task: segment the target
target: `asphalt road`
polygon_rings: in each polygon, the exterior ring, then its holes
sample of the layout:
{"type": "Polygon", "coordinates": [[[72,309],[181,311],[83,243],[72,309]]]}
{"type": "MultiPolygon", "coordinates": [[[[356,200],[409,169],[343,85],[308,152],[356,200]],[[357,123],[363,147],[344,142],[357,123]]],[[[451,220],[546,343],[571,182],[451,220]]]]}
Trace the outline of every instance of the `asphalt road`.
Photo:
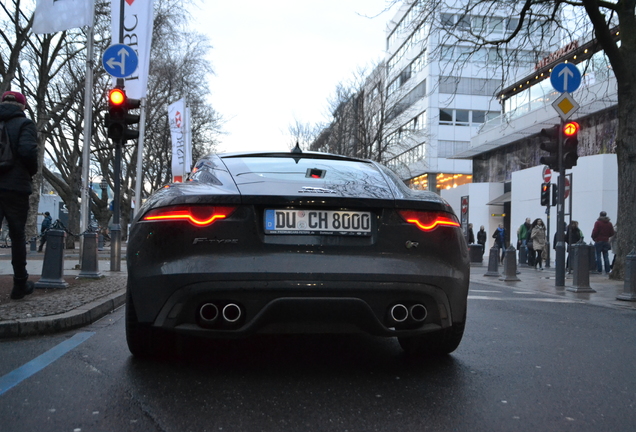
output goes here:
{"type": "Polygon", "coordinates": [[[93,325],[65,334],[0,342],[0,383],[13,377],[14,385],[6,391],[0,385],[0,432],[27,431],[357,431],[632,431],[636,429],[636,315],[635,311],[576,303],[558,296],[471,283],[467,332],[458,350],[447,358],[425,361],[408,361],[395,340],[356,336],[315,336],[269,337],[235,343],[184,343],[177,358],[142,362],[130,357],[125,342],[122,308],[93,325]],[[46,352],[49,360],[36,360],[46,352]]]}

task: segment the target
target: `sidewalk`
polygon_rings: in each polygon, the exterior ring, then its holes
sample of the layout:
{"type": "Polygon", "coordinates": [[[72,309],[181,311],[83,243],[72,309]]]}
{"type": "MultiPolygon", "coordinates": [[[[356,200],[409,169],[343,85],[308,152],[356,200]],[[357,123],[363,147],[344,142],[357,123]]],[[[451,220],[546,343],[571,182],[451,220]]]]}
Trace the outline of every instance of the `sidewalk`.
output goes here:
{"type": "MultiPolygon", "coordinates": [[[[77,278],[72,285],[65,289],[36,290],[34,294],[19,300],[0,304],[0,339],[58,332],[87,325],[99,319],[125,303],[126,271],[125,250],[122,246],[121,271],[110,271],[110,250],[99,251],[99,272],[104,276],[99,279],[77,278]]],[[[624,281],[614,281],[603,275],[590,274],[590,286],[596,293],[577,293],[566,290],[572,287],[572,275],[566,275],[565,287],[555,287],[555,271],[554,267],[539,271],[524,265],[519,266],[518,281],[502,281],[503,277],[485,276],[488,271],[487,262],[471,265],[471,284],[479,283],[495,287],[506,287],[531,292],[539,292],[571,300],[602,306],[636,311],[636,302],[616,300],[616,297],[624,292],[624,281]]],[[[77,277],[79,273],[79,249],[66,250],[63,269],[65,277],[77,277]]],[[[40,278],[44,254],[30,251],[27,256],[30,279],[36,283],[40,278]]],[[[11,277],[10,250],[0,248],[0,277],[7,278],[11,277]]],[[[503,267],[499,266],[499,273],[503,273],[503,267]]]]}
{"type": "MultiPolygon", "coordinates": [[[[35,293],[20,300],[11,300],[0,305],[0,339],[41,334],[48,334],[85,326],[103,317],[125,303],[126,274],[125,245],[122,245],[120,271],[111,271],[110,248],[98,252],[98,268],[101,278],[79,278],[80,270],[79,248],[64,251],[63,278],[72,281],[68,288],[48,289],[35,289],[35,293]]],[[[31,281],[38,282],[41,278],[44,254],[27,251],[27,269],[31,281]]],[[[1,248],[0,253],[0,278],[6,279],[6,283],[12,283],[11,249],[1,248]]]]}
{"type": "Polygon", "coordinates": [[[484,276],[488,271],[488,264],[485,259],[481,264],[471,264],[471,283],[480,283],[489,285],[513,288],[521,290],[539,292],[553,295],[570,300],[578,301],[601,306],[636,310],[636,302],[617,300],[617,296],[624,294],[624,282],[612,280],[605,275],[590,272],[589,279],[589,287],[596,292],[592,293],[574,292],[567,290],[573,288],[573,276],[566,274],[564,287],[555,287],[555,266],[539,271],[524,264],[518,266],[517,270],[521,273],[517,274],[519,281],[503,281],[504,266],[499,266],[498,270],[502,277],[490,276],[484,276]]]}

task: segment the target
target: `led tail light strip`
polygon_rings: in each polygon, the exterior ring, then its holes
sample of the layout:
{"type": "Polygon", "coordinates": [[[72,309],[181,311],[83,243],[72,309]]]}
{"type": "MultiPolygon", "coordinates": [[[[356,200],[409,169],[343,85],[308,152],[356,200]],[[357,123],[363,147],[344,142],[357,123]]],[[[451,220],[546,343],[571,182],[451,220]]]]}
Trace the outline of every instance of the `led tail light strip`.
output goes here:
{"type": "Polygon", "coordinates": [[[407,222],[414,224],[420,229],[424,231],[431,231],[441,226],[459,227],[460,225],[455,216],[451,214],[442,212],[417,211],[407,210],[399,211],[400,216],[407,222]]]}
{"type": "Polygon", "coordinates": [[[206,226],[211,224],[218,220],[228,218],[236,209],[236,207],[222,206],[174,206],[151,210],[141,219],[144,221],[172,221],[185,220],[197,226],[206,226]]]}

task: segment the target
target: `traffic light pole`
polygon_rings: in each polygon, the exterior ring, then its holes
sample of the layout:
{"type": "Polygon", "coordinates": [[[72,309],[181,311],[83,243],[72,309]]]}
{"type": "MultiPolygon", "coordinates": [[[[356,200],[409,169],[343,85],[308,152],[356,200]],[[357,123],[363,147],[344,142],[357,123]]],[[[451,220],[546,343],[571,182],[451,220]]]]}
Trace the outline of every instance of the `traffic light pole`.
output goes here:
{"type": "Polygon", "coordinates": [[[121,176],[121,168],[122,148],[123,144],[122,140],[115,140],[115,155],[113,171],[114,181],[113,217],[113,225],[111,229],[111,256],[110,271],[121,271],[121,236],[120,213],[121,176]]]}
{"type": "MultiPolygon", "coordinates": [[[[565,254],[564,231],[565,218],[564,211],[565,181],[564,182],[565,170],[563,159],[564,150],[563,152],[563,134],[559,132],[559,158],[558,197],[557,214],[555,267],[555,287],[565,287],[565,254]]],[[[560,130],[562,131],[564,127],[563,119],[560,124],[560,130]]]]}
{"type": "MultiPolygon", "coordinates": [[[[114,187],[113,210],[113,224],[111,230],[111,254],[110,271],[121,271],[121,230],[120,219],[121,173],[122,148],[124,143],[123,136],[112,140],[115,145],[115,157],[113,163],[113,177],[114,187]]],[[[123,79],[117,79],[117,85],[123,87],[123,79]]]]}

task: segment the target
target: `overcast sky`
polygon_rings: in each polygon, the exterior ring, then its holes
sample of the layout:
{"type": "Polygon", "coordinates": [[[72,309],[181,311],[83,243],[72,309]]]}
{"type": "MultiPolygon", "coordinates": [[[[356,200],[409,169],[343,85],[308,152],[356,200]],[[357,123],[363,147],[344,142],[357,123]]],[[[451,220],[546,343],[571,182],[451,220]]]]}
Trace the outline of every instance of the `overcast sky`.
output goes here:
{"type": "Polygon", "coordinates": [[[297,120],[304,123],[326,122],[327,101],[334,93],[337,83],[349,80],[360,67],[367,67],[384,56],[386,23],[394,16],[394,11],[380,14],[385,8],[386,0],[263,0],[221,1],[207,1],[194,12],[201,31],[208,36],[212,45],[211,59],[215,74],[210,80],[211,104],[227,121],[218,151],[259,150],[288,150],[290,140],[287,128],[297,120]]]}

